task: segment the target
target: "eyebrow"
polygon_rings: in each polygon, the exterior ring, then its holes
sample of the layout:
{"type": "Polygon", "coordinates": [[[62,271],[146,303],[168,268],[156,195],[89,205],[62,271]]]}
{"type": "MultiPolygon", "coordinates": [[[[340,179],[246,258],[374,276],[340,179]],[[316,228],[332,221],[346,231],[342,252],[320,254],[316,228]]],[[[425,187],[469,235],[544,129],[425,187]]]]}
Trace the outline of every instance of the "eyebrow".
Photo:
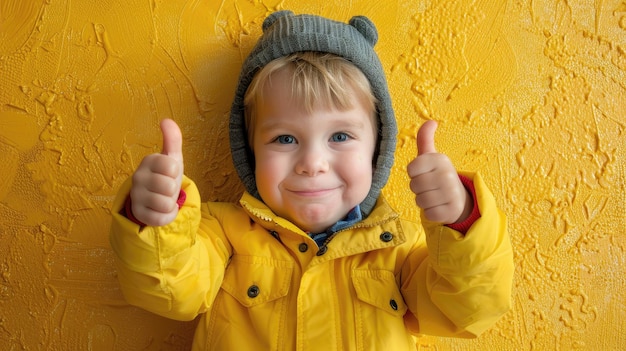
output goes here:
{"type": "Polygon", "coordinates": [[[258,121],[258,118],[254,126],[256,130],[269,130],[274,129],[284,124],[284,122],[280,122],[275,119],[270,117],[271,118],[267,118],[262,122],[258,121]]]}

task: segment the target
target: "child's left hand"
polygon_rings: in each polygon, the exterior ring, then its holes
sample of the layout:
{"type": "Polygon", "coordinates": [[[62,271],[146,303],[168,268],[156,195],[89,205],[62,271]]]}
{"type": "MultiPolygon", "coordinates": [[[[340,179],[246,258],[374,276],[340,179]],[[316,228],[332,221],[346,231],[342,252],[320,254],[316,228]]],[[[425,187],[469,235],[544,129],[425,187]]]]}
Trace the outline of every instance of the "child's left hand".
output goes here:
{"type": "Polygon", "coordinates": [[[434,143],[434,137],[437,126],[436,121],[427,121],[420,128],[417,134],[418,155],[407,167],[408,174],[411,179],[410,188],[416,195],[415,200],[417,205],[423,209],[425,217],[431,221],[446,224],[460,223],[469,217],[473,208],[473,201],[470,195],[461,182],[455,168],[450,160],[446,155],[437,153],[434,143]]]}

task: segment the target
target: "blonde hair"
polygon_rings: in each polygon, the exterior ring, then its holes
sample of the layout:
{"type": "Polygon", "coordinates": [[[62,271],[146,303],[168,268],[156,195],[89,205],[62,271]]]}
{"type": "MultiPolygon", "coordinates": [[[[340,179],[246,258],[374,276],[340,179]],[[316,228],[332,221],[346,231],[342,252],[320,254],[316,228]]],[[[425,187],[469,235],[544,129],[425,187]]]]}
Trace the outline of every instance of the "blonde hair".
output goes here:
{"type": "Polygon", "coordinates": [[[344,111],[355,107],[355,103],[360,103],[370,114],[378,135],[379,123],[376,114],[377,99],[373,95],[369,81],[362,71],[349,61],[342,57],[332,54],[316,52],[300,52],[273,60],[256,73],[244,96],[245,122],[250,146],[252,146],[252,138],[257,104],[263,100],[263,93],[266,84],[271,81],[272,74],[289,68],[293,70],[291,86],[291,98],[298,103],[302,109],[309,113],[318,108],[333,109],[344,111]]]}

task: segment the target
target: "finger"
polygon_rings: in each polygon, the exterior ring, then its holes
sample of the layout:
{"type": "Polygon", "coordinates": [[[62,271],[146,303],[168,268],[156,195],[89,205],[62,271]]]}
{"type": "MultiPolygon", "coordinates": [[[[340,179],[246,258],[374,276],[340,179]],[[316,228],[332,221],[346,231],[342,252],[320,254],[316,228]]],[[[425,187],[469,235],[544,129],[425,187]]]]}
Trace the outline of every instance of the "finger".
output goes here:
{"type": "Polygon", "coordinates": [[[420,174],[410,179],[409,185],[410,189],[414,194],[419,195],[426,192],[431,191],[438,189],[438,185],[433,179],[433,174],[430,172],[426,173],[420,174]]]}
{"type": "Polygon", "coordinates": [[[434,140],[435,133],[438,125],[436,121],[429,120],[424,123],[419,129],[416,137],[417,141],[418,156],[429,153],[435,153],[437,152],[435,147],[434,140]]]}
{"type": "Polygon", "coordinates": [[[453,220],[450,220],[450,215],[448,214],[449,210],[444,206],[437,206],[426,209],[423,209],[424,215],[425,218],[430,221],[435,222],[448,224],[453,222],[453,220]]]}
{"type": "Polygon", "coordinates": [[[412,161],[407,165],[407,171],[410,178],[413,178],[419,175],[426,173],[432,172],[441,167],[446,163],[448,159],[446,155],[437,153],[430,153],[423,155],[419,155],[412,161]]]}
{"type": "Polygon", "coordinates": [[[136,173],[135,171],[134,177],[138,183],[145,184],[149,183],[156,174],[165,176],[176,179],[180,176],[182,164],[167,155],[157,154],[152,154],[145,157],[142,161],[136,173]]]}
{"type": "Polygon", "coordinates": [[[130,192],[131,202],[131,210],[134,217],[141,222],[150,226],[159,226],[169,223],[174,220],[178,211],[178,206],[174,197],[147,191],[144,189],[137,189],[133,187],[130,192]]]}
{"type": "Polygon", "coordinates": [[[146,203],[150,205],[146,207],[150,210],[158,213],[167,214],[179,210],[176,201],[172,197],[158,194],[154,193],[150,193],[146,195],[147,199],[146,203]]]}
{"type": "Polygon", "coordinates": [[[447,224],[455,223],[459,217],[459,213],[461,213],[463,209],[459,209],[451,202],[435,206],[428,207],[426,208],[422,208],[425,218],[433,222],[437,222],[447,224]]]}
{"type": "Polygon", "coordinates": [[[160,125],[162,133],[163,139],[163,143],[162,154],[167,155],[173,158],[182,163],[183,162],[182,143],[182,134],[178,125],[173,120],[169,119],[162,120],[160,125]]]}
{"type": "Polygon", "coordinates": [[[175,219],[178,212],[177,208],[170,212],[158,212],[146,207],[136,208],[133,206],[132,212],[135,218],[139,221],[149,226],[161,226],[166,225],[170,223],[175,219]]]}
{"type": "Polygon", "coordinates": [[[146,190],[151,193],[157,194],[172,198],[177,198],[180,192],[179,185],[176,179],[166,175],[155,173],[144,185],[146,190]]]}

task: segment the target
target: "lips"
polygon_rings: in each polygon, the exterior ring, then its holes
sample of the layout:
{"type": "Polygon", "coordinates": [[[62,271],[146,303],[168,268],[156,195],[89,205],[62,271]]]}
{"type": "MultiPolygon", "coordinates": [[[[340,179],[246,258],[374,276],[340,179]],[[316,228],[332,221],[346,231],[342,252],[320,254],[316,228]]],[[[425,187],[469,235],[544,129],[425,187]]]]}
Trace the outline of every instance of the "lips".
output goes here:
{"type": "Polygon", "coordinates": [[[297,195],[302,196],[311,196],[309,197],[321,196],[325,195],[333,191],[335,189],[310,189],[308,190],[292,190],[291,192],[297,195]]]}
{"type": "Polygon", "coordinates": [[[319,197],[324,196],[331,193],[332,192],[338,188],[336,187],[324,188],[312,187],[308,188],[302,187],[304,188],[297,187],[299,188],[289,189],[290,192],[296,195],[304,197],[319,197]]]}

